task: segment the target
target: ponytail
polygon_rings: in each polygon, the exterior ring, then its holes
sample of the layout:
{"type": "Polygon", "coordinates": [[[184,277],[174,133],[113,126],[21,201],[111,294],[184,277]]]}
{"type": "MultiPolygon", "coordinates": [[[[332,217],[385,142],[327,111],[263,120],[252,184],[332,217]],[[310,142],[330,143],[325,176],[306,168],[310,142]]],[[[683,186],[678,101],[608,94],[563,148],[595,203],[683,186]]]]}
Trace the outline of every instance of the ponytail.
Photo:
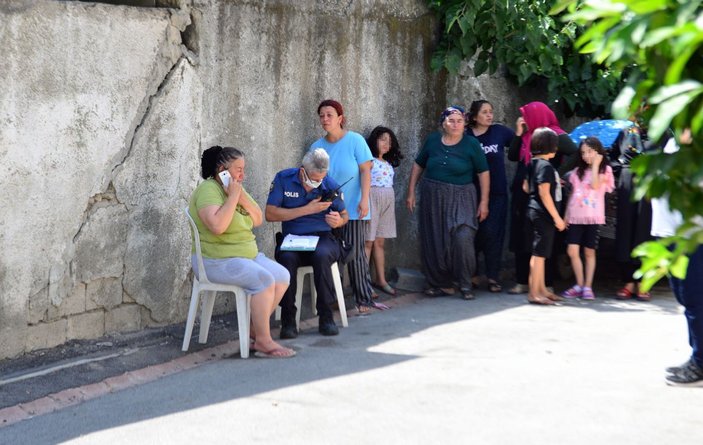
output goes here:
{"type": "Polygon", "coordinates": [[[244,156],[243,152],[237,149],[232,147],[212,146],[204,151],[201,158],[201,175],[203,179],[208,179],[215,176],[216,173],[219,166],[223,166],[234,160],[245,157],[244,156]]]}

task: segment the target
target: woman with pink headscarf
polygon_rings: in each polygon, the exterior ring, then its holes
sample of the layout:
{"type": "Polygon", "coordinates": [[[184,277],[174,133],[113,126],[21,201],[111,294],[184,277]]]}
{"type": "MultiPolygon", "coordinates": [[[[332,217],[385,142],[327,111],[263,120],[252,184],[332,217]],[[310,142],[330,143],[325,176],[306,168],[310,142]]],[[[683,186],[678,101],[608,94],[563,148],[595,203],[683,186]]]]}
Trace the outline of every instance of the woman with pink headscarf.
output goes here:
{"type": "MultiPolygon", "coordinates": [[[[561,128],[555,114],[548,106],[541,102],[531,102],[520,108],[521,116],[517,119],[515,137],[512,141],[508,153],[508,160],[518,162],[514,179],[511,187],[512,197],[511,210],[510,249],[515,255],[516,285],[507,292],[514,294],[524,293],[528,291],[529,262],[531,254],[531,235],[525,230],[528,225],[526,221],[526,212],[528,201],[528,196],[522,189],[522,183],[526,176],[527,168],[531,160],[530,145],[533,133],[537,128],[546,127],[555,131],[558,136],[558,148],[557,155],[550,161],[560,175],[572,168],[571,164],[577,161],[577,157],[567,158],[578,153],[578,149],[567,133],[561,128]]],[[[551,287],[553,279],[551,262],[548,258],[545,268],[546,272],[545,277],[546,286],[551,287]]],[[[556,202],[557,208],[561,213],[561,202],[556,202]]]]}

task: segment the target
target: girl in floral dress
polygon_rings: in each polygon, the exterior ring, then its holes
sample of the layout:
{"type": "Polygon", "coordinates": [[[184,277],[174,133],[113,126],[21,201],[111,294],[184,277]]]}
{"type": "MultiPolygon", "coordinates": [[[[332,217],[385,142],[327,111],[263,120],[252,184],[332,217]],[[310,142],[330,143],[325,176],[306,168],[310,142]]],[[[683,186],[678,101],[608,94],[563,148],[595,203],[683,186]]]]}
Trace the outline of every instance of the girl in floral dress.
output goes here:
{"type": "Polygon", "coordinates": [[[387,283],[385,275],[385,238],[396,238],[395,203],[395,194],[393,188],[394,168],[398,166],[402,156],[396,136],[391,130],[385,127],[377,126],[366,140],[374,157],[371,172],[371,187],[370,191],[371,211],[371,218],[366,227],[366,236],[365,249],[367,258],[374,263],[376,275],[376,282],[372,285],[391,295],[395,295],[396,291],[387,283]]]}

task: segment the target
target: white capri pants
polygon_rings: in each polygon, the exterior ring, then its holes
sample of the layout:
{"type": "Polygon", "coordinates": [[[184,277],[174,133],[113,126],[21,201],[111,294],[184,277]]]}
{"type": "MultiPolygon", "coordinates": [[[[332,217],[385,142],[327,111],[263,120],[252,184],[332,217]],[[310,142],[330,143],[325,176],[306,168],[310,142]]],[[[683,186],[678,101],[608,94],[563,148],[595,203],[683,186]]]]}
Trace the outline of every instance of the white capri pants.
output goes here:
{"type": "MultiPolygon", "coordinates": [[[[241,286],[247,294],[258,294],[275,283],[290,284],[290,275],[288,270],[278,263],[268,258],[262,253],[258,253],[254,259],[236,257],[220,259],[203,258],[203,263],[208,279],[214,282],[241,286]]],[[[197,257],[193,254],[191,260],[194,272],[198,277],[197,257]]]]}

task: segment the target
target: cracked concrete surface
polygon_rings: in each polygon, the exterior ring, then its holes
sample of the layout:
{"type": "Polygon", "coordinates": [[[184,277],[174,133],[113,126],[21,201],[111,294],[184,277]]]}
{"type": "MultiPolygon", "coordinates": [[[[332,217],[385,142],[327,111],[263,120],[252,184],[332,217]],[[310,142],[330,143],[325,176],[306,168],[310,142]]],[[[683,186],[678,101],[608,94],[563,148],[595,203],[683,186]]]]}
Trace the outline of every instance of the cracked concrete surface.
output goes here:
{"type": "Polygon", "coordinates": [[[0,260],[0,358],[13,356],[29,350],[55,345],[72,338],[85,338],[105,334],[105,312],[122,305],[122,285],[130,209],[113,198],[119,194],[112,186],[117,171],[129,155],[133,140],[148,115],[148,104],[182,57],[180,32],[190,23],[187,14],[176,11],[58,2],[37,2],[3,15],[0,41],[9,51],[0,79],[5,87],[0,93],[0,121],[7,123],[0,130],[0,180],[2,215],[2,250],[9,253],[0,260]]]}
{"type": "MultiPolygon", "coordinates": [[[[96,338],[110,332],[121,332],[176,323],[185,319],[190,291],[189,234],[181,213],[197,181],[201,150],[218,143],[242,147],[248,161],[247,189],[262,206],[274,172],[297,164],[310,143],[322,135],[314,112],[320,100],[331,97],[343,102],[350,128],[364,134],[382,123],[395,129],[407,158],[396,175],[400,238],[387,247],[389,266],[418,267],[416,224],[401,206],[411,161],[427,133],[435,128],[436,114],[449,102],[469,103],[463,92],[469,86],[487,96],[516,97],[504,83],[482,76],[477,87],[469,73],[455,80],[428,70],[436,25],[422,0],[341,1],[156,0],[157,8],[121,6],[98,3],[12,0],[0,6],[0,45],[7,50],[0,71],[0,228],[0,360],[40,348],[54,347],[74,338],[96,338]]],[[[261,251],[271,255],[276,224],[265,224],[255,231],[261,251]]],[[[218,298],[215,313],[232,310],[232,299],[218,298]]],[[[495,108],[498,117],[513,106],[507,102],[495,108]]]]}

